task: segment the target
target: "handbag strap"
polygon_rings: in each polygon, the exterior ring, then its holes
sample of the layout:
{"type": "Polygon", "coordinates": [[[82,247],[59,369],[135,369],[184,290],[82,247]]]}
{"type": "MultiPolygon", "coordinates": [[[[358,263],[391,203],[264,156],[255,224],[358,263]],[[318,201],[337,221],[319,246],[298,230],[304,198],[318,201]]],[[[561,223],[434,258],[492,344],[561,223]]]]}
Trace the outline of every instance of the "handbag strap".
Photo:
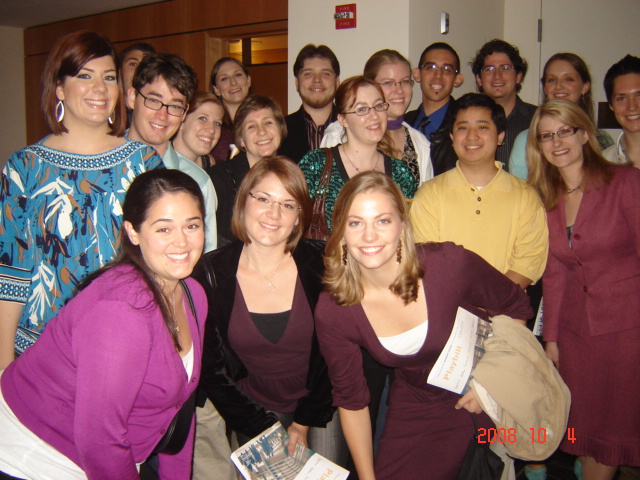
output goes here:
{"type": "Polygon", "coordinates": [[[326,196],[326,192],[330,183],[332,173],[333,159],[333,152],[331,148],[322,148],[325,154],[325,162],[321,176],[316,194],[316,198],[318,197],[318,193],[322,190],[322,196],[326,196]]]}
{"type": "Polygon", "coordinates": [[[185,296],[189,305],[191,311],[196,323],[198,332],[201,337],[199,324],[197,315],[193,298],[188,285],[185,280],[180,280],[179,282],[182,287],[185,296]]]}

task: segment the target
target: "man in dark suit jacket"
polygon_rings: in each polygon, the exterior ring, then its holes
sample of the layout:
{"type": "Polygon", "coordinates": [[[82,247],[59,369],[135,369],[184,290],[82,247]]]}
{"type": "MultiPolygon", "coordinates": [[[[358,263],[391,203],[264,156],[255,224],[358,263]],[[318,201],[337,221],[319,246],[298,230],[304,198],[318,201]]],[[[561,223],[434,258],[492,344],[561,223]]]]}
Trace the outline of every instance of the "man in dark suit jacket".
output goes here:
{"type": "Polygon", "coordinates": [[[316,46],[308,43],[299,53],[293,66],[296,88],[302,100],[302,105],[298,111],[285,117],[288,134],[280,149],[279,154],[286,156],[298,163],[307,152],[318,148],[327,126],[337,119],[337,110],[333,102],[339,83],[340,66],[337,58],[331,49],[324,45],[316,46]]]}
{"type": "Polygon", "coordinates": [[[457,157],[453,149],[449,133],[450,112],[455,101],[451,95],[453,88],[461,86],[464,80],[460,70],[460,61],[457,53],[449,44],[438,42],[428,46],[422,53],[418,66],[413,72],[414,80],[420,83],[422,94],[422,102],[418,109],[408,112],[405,116],[405,121],[424,134],[431,143],[431,158],[434,170],[434,175],[438,175],[454,167],[457,157]]]}

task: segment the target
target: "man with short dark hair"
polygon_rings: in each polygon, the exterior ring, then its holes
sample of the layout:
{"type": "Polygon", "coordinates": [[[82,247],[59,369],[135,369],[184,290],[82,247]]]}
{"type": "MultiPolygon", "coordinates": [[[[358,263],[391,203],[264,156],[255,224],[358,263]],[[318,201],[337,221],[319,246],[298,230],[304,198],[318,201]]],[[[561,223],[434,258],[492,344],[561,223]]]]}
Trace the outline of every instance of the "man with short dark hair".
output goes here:
{"type": "Polygon", "coordinates": [[[506,121],[503,108],[486,95],[469,93],[458,99],[453,109],[453,121],[450,134],[454,149],[459,159],[455,168],[425,183],[416,193],[410,212],[410,218],[417,242],[441,241],[453,241],[478,254],[524,289],[542,276],[546,262],[548,243],[548,235],[545,211],[535,190],[523,181],[506,172],[500,162],[495,161],[496,152],[505,135],[506,121]]]}
{"type": "Polygon", "coordinates": [[[150,53],[155,53],[154,47],[148,43],[140,42],[141,43],[136,43],[126,48],[120,53],[121,69],[123,91],[126,93],[131,85],[135,70],[143,58],[150,53]]]}
{"type": "Polygon", "coordinates": [[[307,44],[299,53],[293,66],[296,88],[302,100],[302,105],[298,111],[285,117],[288,134],[279,151],[280,154],[288,157],[298,163],[308,151],[319,148],[322,139],[327,126],[337,119],[337,110],[333,102],[339,83],[340,66],[337,58],[331,49],[324,45],[307,44]]]}
{"type": "Polygon", "coordinates": [[[414,80],[420,83],[422,94],[422,101],[418,109],[405,113],[405,121],[424,134],[431,143],[431,159],[434,170],[434,175],[438,175],[454,167],[457,158],[453,150],[448,130],[451,107],[455,101],[451,95],[453,88],[461,86],[464,80],[460,70],[460,61],[457,52],[448,44],[441,42],[437,42],[428,46],[422,53],[418,66],[413,71],[414,80]]]}
{"type": "Polygon", "coordinates": [[[504,109],[507,121],[504,139],[497,153],[497,158],[505,167],[508,172],[509,166],[508,161],[516,136],[522,131],[528,128],[537,106],[523,102],[517,94],[520,90],[528,69],[527,61],[521,57],[518,48],[500,39],[494,39],[484,44],[471,62],[472,70],[475,76],[478,91],[489,96],[504,109]]]}
{"type": "Polygon", "coordinates": [[[631,55],[627,55],[615,64],[607,71],[604,80],[604,88],[609,106],[622,130],[615,144],[603,151],[603,155],[612,162],[621,163],[631,162],[636,168],[640,168],[640,58],[631,55]]]}
{"type": "Polygon", "coordinates": [[[208,174],[194,162],[176,152],[171,145],[170,141],[180,127],[185,118],[189,103],[195,91],[195,75],[191,67],[178,55],[155,53],[144,57],[135,71],[131,86],[127,92],[126,105],[133,110],[131,126],[127,133],[129,139],[141,141],[153,147],[163,157],[163,161],[167,168],[180,170],[194,178],[201,188],[205,202],[205,251],[216,249],[217,237],[215,212],[217,204],[216,194],[208,174]]]}

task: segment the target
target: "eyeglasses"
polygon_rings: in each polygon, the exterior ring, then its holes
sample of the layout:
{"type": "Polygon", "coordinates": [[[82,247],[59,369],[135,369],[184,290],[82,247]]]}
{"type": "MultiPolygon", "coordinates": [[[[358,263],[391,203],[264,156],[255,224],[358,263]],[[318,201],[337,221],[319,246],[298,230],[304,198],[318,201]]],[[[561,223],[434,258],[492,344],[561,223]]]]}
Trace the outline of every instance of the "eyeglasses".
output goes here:
{"type": "Polygon", "coordinates": [[[270,208],[274,205],[279,205],[280,211],[286,214],[294,214],[298,212],[301,208],[297,203],[293,202],[280,202],[273,200],[262,194],[255,195],[251,192],[248,192],[249,196],[252,198],[254,203],[258,206],[262,208],[270,208]]]}
{"type": "Polygon", "coordinates": [[[159,100],[152,98],[147,97],[138,90],[136,90],[139,95],[144,99],[144,104],[146,107],[155,111],[158,111],[165,107],[167,108],[167,114],[178,117],[182,117],[188,109],[178,105],[169,105],[165,104],[159,100]]]}
{"type": "Polygon", "coordinates": [[[389,107],[389,103],[380,103],[371,107],[365,106],[357,107],[354,111],[350,112],[344,112],[344,114],[354,114],[358,116],[366,116],[372,109],[378,112],[383,112],[387,111],[389,107]]]}
{"type": "Polygon", "coordinates": [[[394,88],[399,85],[400,87],[405,88],[412,88],[415,82],[411,79],[406,79],[397,82],[391,80],[380,83],[378,84],[380,85],[384,88],[388,88],[389,89],[394,88]]]}
{"type": "Polygon", "coordinates": [[[419,66],[419,68],[429,73],[435,73],[440,70],[443,75],[454,75],[460,72],[454,66],[447,64],[443,65],[442,67],[438,67],[438,65],[434,63],[430,62],[419,66]]]}
{"type": "Polygon", "coordinates": [[[507,72],[515,71],[515,67],[512,65],[504,64],[496,67],[497,66],[491,65],[485,66],[481,69],[481,73],[484,74],[492,74],[496,72],[496,71],[500,71],[502,73],[509,73],[507,72]]]}
{"type": "Polygon", "coordinates": [[[548,132],[543,133],[536,136],[537,141],[540,143],[544,143],[551,142],[554,138],[555,135],[559,138],[566,138],[575,135],[580,128],[581,127],[564,127],[554,133],[548,132]]]}

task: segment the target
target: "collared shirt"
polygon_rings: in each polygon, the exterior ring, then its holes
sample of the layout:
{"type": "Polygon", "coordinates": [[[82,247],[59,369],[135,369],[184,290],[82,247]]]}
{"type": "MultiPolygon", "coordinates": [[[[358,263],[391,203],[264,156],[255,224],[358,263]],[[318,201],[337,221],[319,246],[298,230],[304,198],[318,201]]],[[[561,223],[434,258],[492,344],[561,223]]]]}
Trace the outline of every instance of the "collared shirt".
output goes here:
{"type": "Polygon", "coordinates": [[[609,147],[602,152],[603,156],[608,160],[614,163],[624,164],[630,161],[628,157],[622,140],[624,136],[624,132],[621,132],[619,135],[615,144],[609,147]]]}
{"type": "Polygon", "coordinates": [[[524,130],[528,129],[537,107],[534,105],[526,103],[517,96],[515,107],[507,118],[507,125],[503,144],[497,150],[497,159],[505,166],[505,170],[509,171],[509,159],[513,145],[518,134],[524,130]]]}
{"type": "Polygon", "coordinates": [[[304,110],[304,116],[305,124],[309,146],[309,150],[315,150],[319,148],[326,129],[329,125],[337,119],[337,107],[333,104],[330,116],[324,124],[319,126],[315,123],[312,117],[304,110]]]}
{"type": "Polygon", "coordinates": [[[424,108],[422,104],[418,107],[418,112],[412,126],[423,134],[430,142],[432,133],[438,130],[441,126],[448,109],[450,100],[449,101],[437,110],[428,116],[424,113],[424,108]]]}
{"type": "Polygon", "coordinates": [[[540,278],[545,268],[548,248],[548,232],[545,211],[538,195],[532,187],[503,170],[501,163],[495,162],[498,171],[492,180],[480,189],[465,178],[458,161],[455,169],[450,170],[425,183],[416,193],[410,212],[410,217],[416,242],[441,241],[453,241],[476,253],[502,273],[511,270],[535,282],[540,278]]]}
{"type": "Polygon", "coordinates": [[[217,196],[209,175],[200,167],[197,164],[175,150],[170,142],[163,157],[163,162],[167,168],[179,170],[191,176],[198,184],[203,194],[205,206],[205,247],[204,251],[207,252],[215,249],[217,245],[217,226],[215,213],[217,208],[217,196]]]}

